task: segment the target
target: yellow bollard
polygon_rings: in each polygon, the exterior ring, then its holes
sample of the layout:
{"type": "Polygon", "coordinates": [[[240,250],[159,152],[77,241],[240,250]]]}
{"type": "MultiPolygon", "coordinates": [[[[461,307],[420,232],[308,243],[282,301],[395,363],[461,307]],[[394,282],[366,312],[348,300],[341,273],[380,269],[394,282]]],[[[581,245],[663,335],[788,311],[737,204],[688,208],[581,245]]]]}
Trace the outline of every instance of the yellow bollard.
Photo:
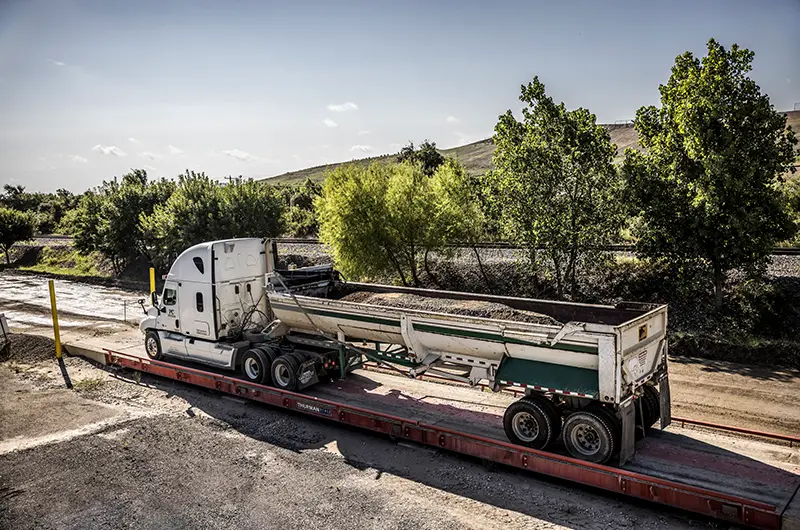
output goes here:
{"type": "Polygon", "coordinates": [[[51,278],[49,281],[49,288],[54,336],[57,360],[66,384],[67,388],[72,388],[72,384],[67,372],[67,370],[62,355],[62,348],[59,328],[55,293],[54,282],[51,278]]]}
{"type": "Polygon", "coordinates": [[[150,294],[152,300],[152,293],[156,291],[155,276],[155,269],[151,266],[149,270],[150,286],[150,294]]]}

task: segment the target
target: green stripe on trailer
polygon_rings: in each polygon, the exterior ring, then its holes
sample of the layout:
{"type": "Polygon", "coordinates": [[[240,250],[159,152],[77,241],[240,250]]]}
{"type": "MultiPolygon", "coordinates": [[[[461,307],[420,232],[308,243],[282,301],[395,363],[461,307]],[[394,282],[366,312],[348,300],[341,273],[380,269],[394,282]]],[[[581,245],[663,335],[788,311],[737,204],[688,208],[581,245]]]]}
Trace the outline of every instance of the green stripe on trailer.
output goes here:
{"type": "MultiPolygon", "coordinates": [[[[598,354],[597,347],[560,343],[554,345],[544,342],[533,342],[488,332],[474,331],[444,327],[435,325],[414,323],[414,329],[425,332],[449,336],[483,340],[494,342],[524,345],[560,350],[594,354],[598,354]]],[[[314,308],[304,308],[306,312],[315,315],[365,322],[400,328],[400,321],[365,316],[338,311],[322,310],[314,308]]],[[[302,312],[302,310],[293,305],[272,303],[281,309],[296,312],[302,312]]]]}
{"type": "Polygon", "coordinates": [[[559,393],[582,394],[589,396],[597,396],[599,391],[598,371],[589,369],[574,367],[524,359],[506,357],[501,363],[496,375],[496,380],[519,384],[544,390],[559,391],[559,393]]]}

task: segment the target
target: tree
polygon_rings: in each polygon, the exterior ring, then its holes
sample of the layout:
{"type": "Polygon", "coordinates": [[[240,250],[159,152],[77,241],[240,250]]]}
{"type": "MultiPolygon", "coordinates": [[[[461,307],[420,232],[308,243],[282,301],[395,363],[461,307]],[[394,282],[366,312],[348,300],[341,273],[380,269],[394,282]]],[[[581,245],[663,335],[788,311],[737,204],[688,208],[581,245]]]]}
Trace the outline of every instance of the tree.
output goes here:
{"type": "Polygon", "coordinates": [[[371,278],[394,275],[405,285],[420,285],[419,263],[422,256],[442,241],[436,232],[435,202],[430,177],[424,174],[420,164],[404,163],[363,165],[351,164],[343,165],[333,170],[324,181],[322,194],[315,202],[320,224],[320,239],[330,247],[337,267],[347,276],[371,278]]]}
{"type": "Polygon", "coordinates": [[[677,57],[669,81],[660,87],[661,107],[642,107],[637,112],[635,123],[643,153],[628,150],[623,168],[631,198],[643,219],[636,246],[641,255],[675,264],[698,260],[708,265],[713,279],[716,307],[722,307],[725,273],[734,268],[759,268],[766,263],[771,245],[791,236],[792,226],[783,208],[780,193],[775,185],[783,173],[793,170],[795,137],[791,129],[785,130],[786,117],[774,110],[768,98],[748,75],[755,54],[734,44],[729,51],[712,39],[707,43],[708,55],[700,60],[688,52],[677,57]]]}
{"type": "Polygon", "coordinates": [[[401,149],[396,158],[397,162],[409,162],[413,164],[420,164],[425,175],[432,176],[436,169],[444,163],[445,159],[443,155],[437,150],[435,142],[429,142],[426,138],[418,148],[415,148],[412,142],[401,149]]]}
{"type": "Polygon", "coordinates": [[[12,246],[18,242],[32,239],[34,234],[34,221],[31,215],[10,208],[0,207],[0,247],[5,253],[6,259],[6,263],[10,265],[10,250],[12,246]]]}
{"type": "Polygon", "coordinates": [[[271,186],[284,204],[284,222],[286,226],[287,233],[294,237],[312,237],[318,234],[319,226],[316,212],[314,208],[314,199],[322,193],[322,186],[308,177],[301,185],[281,184],[271,186]]]}
{"type": "Polygon", "coordinates": [[[542,264],[540,248],[544,254],[555,278],[559,297],[563,297],[568,285],[571,295],[575,297],[578,271],[592,247],[616,241],[623,219],[620,197],[621,181],[612,161],[616,151],[606,130],[597,124],[595,116],[583,108],[569,111],[546,95],[544,85],[535,76],[532,82],[521,87],[520,99],[525,105],[522,111],[523,121],[518,121],[510,110],[500,116],[495,129],[494,142],[496,146],[494,157],[495,170],[488,175],[487,189],[491,196],[491,204],[506,237],[527,248],[529,258],[535,268],[542,264]]]}
{"type": "Polygon", "coordinates": [[[180,175],[176,191],[163,203],[155,206],[151,214],[140,215],[146,252],[159,267],[166,267],[180,252],[193,245],[206,241],[239,237],[275,237],[283,232],[283,206],[272,187],[267,184],[239,178],[224,186],[214,181],[204,174],[186,170],[186,174],[180,175]]]}

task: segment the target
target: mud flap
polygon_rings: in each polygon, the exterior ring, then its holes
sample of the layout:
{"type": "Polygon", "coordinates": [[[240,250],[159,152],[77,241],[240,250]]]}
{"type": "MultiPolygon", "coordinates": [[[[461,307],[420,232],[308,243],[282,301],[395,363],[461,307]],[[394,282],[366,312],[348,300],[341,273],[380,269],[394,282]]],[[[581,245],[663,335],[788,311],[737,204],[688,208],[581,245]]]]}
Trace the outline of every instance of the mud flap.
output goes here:
{"type": "Polygon", "coordinates": [[[664,377],[659,383],[660,418],[660,425],[661,429],[664,429],[671,424],[671,402],[669,382],[668,377],[664,377]]]}
{"type": "Polygon", "coordinates": [[[620,441],[619,462],[620,466],[624,465],[634,454],[635,449],[634,445],[635,441],[635,417],[634,399],[630,398],[620,408],[621,426],[622,424],[620,441]]]}
{"type": "Polygon", "coordinates": [[[298,382],[298,391],[316,384],[319,381],[315,366],[315,361],[312,359],[303,363],[298,370],[297,378],[298,382]]]}

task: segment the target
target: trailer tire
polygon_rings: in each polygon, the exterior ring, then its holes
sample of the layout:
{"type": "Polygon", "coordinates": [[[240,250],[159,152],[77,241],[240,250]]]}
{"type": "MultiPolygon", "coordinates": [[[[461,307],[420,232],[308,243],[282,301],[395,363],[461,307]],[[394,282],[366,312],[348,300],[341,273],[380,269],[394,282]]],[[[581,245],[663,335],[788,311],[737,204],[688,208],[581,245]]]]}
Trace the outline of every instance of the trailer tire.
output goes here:
{"type": "Polygon", "coordinates": [[[149,358],[153,360],[160,360],[163,358],[163,354],[159,336],[157,332],[152,330],[146,332],[145,341],[145,349],[149,358]]]}
{"type": "Polygon", "coordinates": [[[614,424],[603,414],[599,414],[595,411],[583,410],[571,414],[565,419],[562,438],[568,453],[574,458],[601,464],[606,462],[617,451],[614,424]]]}
{"type": "Polygon", "coordinates": [[[523,399],[539,404],[544,411],[549,416],[552,431],[550,441],[547,445],[551,444],[557,440],[561,434],[563,422],[562,415],[555,403],[551,399],[544,395],[540,394],[528,394],[523,399]]]}
{"type": "Polygon", "coordinates": [[[615,415],[613,411],[597,402],[591,404],[584,410],[602,417],[611,431],[615,450],[617,450],[621,447],[622,427],[620,419],[615,415]]]}
{"type": "Polygon", "coordinates": [[[656,422],[660,420],[660,397],[657,390],[653,387],[649,385],[644,385],[642,396],[644,399],[644,403],[648,405],[649,411],[649,415],[645,415],[645,431],[648,432],[656,422]]]}
{"type": "Polygon", "coordinates": [[[504,429],[509,440],[513,443],[539,450],[544,449],[553,439],[553,428],[548,410],[536,400],[522,398],[509,406],[504,413],[504,429]]]}
{"type": "Polygon", "coordinates": [[[246,351],[241,360],[241,372],[244,376],[246,380],[252,383],[263,384],[269,376],[269,371],[270,365],[266,354],[260,349],[254,348],[246,351]]]}
{"type": "Polygon", "coordinates": [[[276,358],[271,365],[271,374],[273,385],[278,388],[289,391],[296,391],[298,384],[297,373],[299,369],[299,364],[296,358],[289,354],[285,354],[276,358]]]}

